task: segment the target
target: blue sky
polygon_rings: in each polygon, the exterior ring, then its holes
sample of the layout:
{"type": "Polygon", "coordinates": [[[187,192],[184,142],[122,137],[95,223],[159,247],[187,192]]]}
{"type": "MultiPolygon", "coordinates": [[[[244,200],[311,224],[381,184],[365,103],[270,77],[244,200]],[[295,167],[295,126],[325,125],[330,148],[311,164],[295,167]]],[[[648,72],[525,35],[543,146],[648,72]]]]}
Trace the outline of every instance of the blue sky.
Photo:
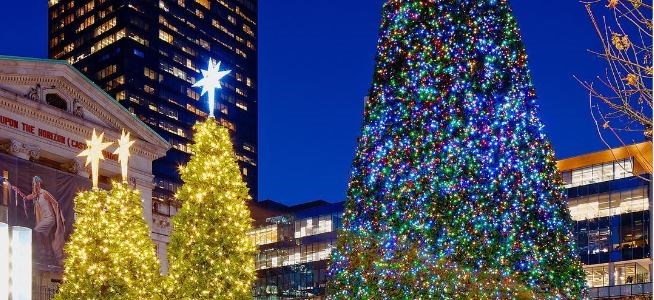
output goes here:
{"type": "MultiPolygon", "coordinates": [[[[261,0],[259,4],[259,168],[259,198],[279,201],[290,204],[319,199],[334,201],[344,200],[351,162],[355,151],[355,142],[360,130],[364,97],[371,83],[378,28],[381,16],[382,0],[261,0]]],[[[546,132],[552,140],[558,157],[565,157],[603,149],[589,113],[587,93],[572,76],[590,79],[604,71],[603,62],[587,52],[589,48],[598,48],[599,44],[582,3],[565,0],[511,1],[526,48],[546,132]]],[[[0,11],[0,54],[39,57],[47,57],[47,1],[9,1],[0,11]]]]}

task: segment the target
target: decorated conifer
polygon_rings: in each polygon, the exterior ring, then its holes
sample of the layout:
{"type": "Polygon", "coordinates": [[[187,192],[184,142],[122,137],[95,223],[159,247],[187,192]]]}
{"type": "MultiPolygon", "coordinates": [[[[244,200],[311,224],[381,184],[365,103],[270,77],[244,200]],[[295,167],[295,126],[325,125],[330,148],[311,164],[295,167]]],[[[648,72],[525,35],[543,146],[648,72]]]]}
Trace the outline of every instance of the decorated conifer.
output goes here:
{"type": "Polygon", "coordinates": [[[139,192],[131,188],[125,183],[113,183],[110,191],[96,189],[79,193],[74,200],[76,217],[72,233],[64,248],[66,257],[64,261],[64,278],[56,299],[156,299],[161,292],[159,262],[156,256],[155,247],[150,238],[150,230],[143,217],[143,209],[139,192]]]}
{"type": "Polygon", "coordinates": [[[180,169],[181,177],[184,182],[177,195],[183,206],[173,218],[173,229],[168,250],[169,272],[167,288],[169,299],[244,299],[251,298],[251,290],[255,275],[254,260],[256,253],[255,245],[246,234],[252,227],[252,220],[245,202],[249,200],[248,189],[242,179],[228,130],[217,124],[214,118],[209,119],[194,126],[194,144],[190,146],[193,154],[189,162],[180,169]]]}
{"type": "Polygon", "coordinates": [[[507,0],[450,0],[444,1],[406,0],[388,0],[384,6],[373,83],[365,109],[363,126],[349,184],[342,231],[332,255],[330,293],[336,299],[451,299],[474,298],[476,293],[492,298],[515,298],[521,295],[533,295],[537,298],[579,299],[585,293],[585,276],[576,253],[571,221],[551,145],[537,116],[536,98],[527,66],[527,57],[507,0]]]}

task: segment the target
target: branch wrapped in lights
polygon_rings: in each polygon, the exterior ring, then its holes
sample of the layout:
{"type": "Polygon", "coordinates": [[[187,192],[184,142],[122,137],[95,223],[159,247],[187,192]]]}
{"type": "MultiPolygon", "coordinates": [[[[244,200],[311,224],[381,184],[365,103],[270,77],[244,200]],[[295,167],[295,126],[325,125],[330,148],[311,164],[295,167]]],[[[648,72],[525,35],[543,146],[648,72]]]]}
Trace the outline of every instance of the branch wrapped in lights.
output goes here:
{"type": "Polygon", "coordinates": [[[527,66],[527,58],[516,23],[506,0],[467,1],[389,0],[384,6],[373,83],[364,113],[364,121],[349,184],[342,231],[331,257],[329,295],[336,299],[451,299],[474,298],[477,294],[487,298],[518,298],[525,295],[541,298],[578,299],[585,293],[585,277],[577,253],[561,181],[557,173],[553,151],[538,117],[534,91],[527,66]]]}

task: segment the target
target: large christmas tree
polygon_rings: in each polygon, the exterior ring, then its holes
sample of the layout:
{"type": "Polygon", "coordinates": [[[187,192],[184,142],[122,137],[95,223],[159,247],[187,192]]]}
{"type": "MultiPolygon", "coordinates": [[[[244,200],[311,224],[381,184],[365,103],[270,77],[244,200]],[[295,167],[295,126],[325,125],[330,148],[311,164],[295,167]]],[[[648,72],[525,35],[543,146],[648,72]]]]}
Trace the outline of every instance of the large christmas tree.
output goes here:
{"type": "Polygon", "coordinates": [[[76,218],[72,235],[65,246],[64,281],[55,299],[156,299],[161,292],[159,262],[156,256],[155,247],[149,236],[150,230],[143,216],[143,210],[139,192],[131,188],[125,183],[114,183],[110,191],[96,189],[79,193],[74,200],[76,218]]]}
{"type": "Polygon", "coordinates": [[[244,299],[251,298],[251,290],[255,275],[254,259],[256,254],[255,245],[246,234],[252,228],[252,220],[245,202],[249,199],[247,185],[243,182],[232,146],[228,130],[217,124],[214,118],[209,119],[194,126],[194,143],[191,148],[193,154],[189,163],[181,168],[180,173],[184,183],[178,192],[177,197],[182,203],[182,207],[173,220],[173,229],[168,250],[168,257],[170,264],[167,288],[169,299],[244,299]]]}
{"type": "Polygon", "coordinates": [[[365,107],[363,128],[353,165],[344,217],[344,227],[332,256],[330,294],[335,299],[450,299],[484,295],[489,298],[516,298],[526,295],[541,298],[580,298],[585,291],[585,277],[576,255],[571,222],[551,145],[538,118],[534,91],[527,66],[527,57],[513,16],[506,0],[389,0],[384,6],[373,85],[365,107]]]}

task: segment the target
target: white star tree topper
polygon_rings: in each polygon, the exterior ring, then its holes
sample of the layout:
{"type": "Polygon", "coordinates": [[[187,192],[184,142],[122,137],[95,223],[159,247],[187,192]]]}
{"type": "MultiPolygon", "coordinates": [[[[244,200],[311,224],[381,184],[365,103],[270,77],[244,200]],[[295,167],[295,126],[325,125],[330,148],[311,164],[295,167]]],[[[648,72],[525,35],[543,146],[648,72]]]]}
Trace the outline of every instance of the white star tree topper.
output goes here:
{"type": "Polygon", "coordinates": [[[208,92],[209,112],[209,117],[214,117],[215,99],[215,89],[221,89],[221,79],[225,76],[231,72],[231,70],[227,70],[219,71],[221,62],[214,63],[211,58],[209,61],[207,70],[201,70],[203,78],[196,82],[192,87],[202,87],[201,96],[208,92]]]}
{"type": "Polygon", "coordinates": [[[119,147],[112,153],[118,155],[118,160],[121,165],[121,173],[123,182],[127,181],[128,164],[128,160],[130,155],[129,148],[136,142],[130,139],[130,133],[123,130],[120,138],[117,142],[119,147]]]}
{"type": "Polygon", "coordinates": [[[104,159],[102,151],[112,144],[112,142],[103,142],[104,132],[97,136],[95,129],[93,129],[91,140],[86,140],[86,146],[88,147],[76,156],[86,156],[86,161],[85,166],[91,165],[91,172],[93,185],[93,189],[98,187],[99,168],[99,164],[100,160],[104,159]]]}

